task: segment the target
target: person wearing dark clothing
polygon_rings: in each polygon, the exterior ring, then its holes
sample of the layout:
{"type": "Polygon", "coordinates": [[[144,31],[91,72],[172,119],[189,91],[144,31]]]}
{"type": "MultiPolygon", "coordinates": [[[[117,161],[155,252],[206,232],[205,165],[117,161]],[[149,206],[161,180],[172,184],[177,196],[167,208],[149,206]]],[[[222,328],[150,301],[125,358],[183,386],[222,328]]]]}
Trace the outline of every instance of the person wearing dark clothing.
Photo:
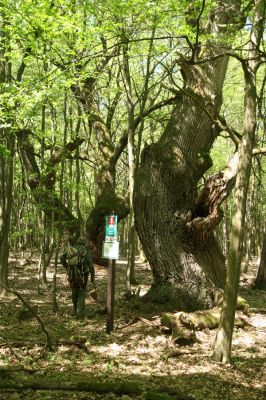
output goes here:
{"type": "Polygon", "coordinates": [[[83,238],[79,238],[76,245],[72,247],[68,245],[63,253],[60,257],[60,261],[62,265],[66,268],[68,279],[71,289],[73,308],[74,306],[74,313],[77,318],[80,319],[84,318],[85,308],[86,290],[89,276],[89,274],[91,278],[91,282],[95,289],[95,273],[94,269],[92,256],[90,251],[86,245],[86,240],[83,238]]]}

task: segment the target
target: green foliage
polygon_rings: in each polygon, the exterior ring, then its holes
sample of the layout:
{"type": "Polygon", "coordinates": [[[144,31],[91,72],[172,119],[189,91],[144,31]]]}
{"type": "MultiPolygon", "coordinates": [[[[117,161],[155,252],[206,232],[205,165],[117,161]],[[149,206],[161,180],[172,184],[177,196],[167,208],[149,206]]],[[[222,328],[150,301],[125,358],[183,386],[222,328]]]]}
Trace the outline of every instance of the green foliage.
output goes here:
{"type": "MultiPolygon", "coordinates": [[[[202,10],[203,1],[144,0],[62,0],[53,2],[46,0],[3,0],[0,5],[6,21],[2,29],[5,36],[4,56],[12,65],[12,82],[1,83],[0,92],[0,116],[1,126],[16,129],[26,128],[32,131],[31,142],[42,181],[50,174],[55,174],[55,183],[51,190],[77,215],[75,204],[78,200],[84,220],[95,202],[98,171],[109,161],[102,160],[107,148],[114,148],[128,129],[128,117],[125,106],[126,94],[123,70],[123,49],[127,49],[132,88],[132,97],[135,118],[162,100],[166,100],[183,86],[183,79],[180,70],[183,61],[191,58],[191,49],[188,45],[188,40],[192,45],[198,40],[203,49],[212,37],[206,34],[205,26],[216,1],[208,1],[202,10]],[[62,152],[61,162],[53,162],[65,144],[78,137],[84,140],[77,152],[62,152]],[[106,136],[101,136],[101,132],[92,127],[95,117],[108,127],[106,136]],[[83,90],[87,103],[79,102],[75,89],[83,90]],[[78,168],[76,161],[77,156],[81,158],[78,168]],[[93,111],[87,109],[92,103],[94,107],[93,111]],[[63,174],[62,185],[59,178],[63,174]]],[[[243,109],[243,77],[240,63],[233,58],[229,64],[224,91],[224,101],[222,112],[229,124],[241,134],[243,109]]],[[[168,123],[172,105],[150,112],[136,129],[141,151],[144,146],[157,141],[168,123]]],[[[213,173],[225,165],[234,150],[229,139],[218,138],[211,153],[214,164],[209,173],[213,173]]],[[[121,195],[127,194],[127,153],[123,152],[116,166],[116,191],[121,195]]],[[[239,56],[245,55],[244,47],[249,33],[247,27],[232,38],[230,32],[225,33],[224,43],[233,44],[239,56]]],[[[16,159],[15,186],[25,196],[25,183],[29,175],[20,169],[19,159],[16,159]]],[[[8,156],[8,146],[0,145],[1,156],[8,156]]],[[[261,74],[258,84],[260,89],[265,70],[261,69],[261,74]]],[[[259,142],[262,146],[264,139],[260,128],[259,142]]],[[[242,6],[244,10],[249,2],[245,0],[242,6]]],[[[42,195],[45,203],[46,196],[44,191],[42,195]]],[[[250,7],[246,12],[252,16],[250,7]]],[[[22,198],[15,201],[23,203],[22,198]]],[[[27,202],[33,201],[27,197],[27,202]]]]}
{"type": "Polygon", "coordinates": [[[10,152],[5,145],[0,144],[0,156],[6,158],[8,158],[10,156],[10,152]]]}

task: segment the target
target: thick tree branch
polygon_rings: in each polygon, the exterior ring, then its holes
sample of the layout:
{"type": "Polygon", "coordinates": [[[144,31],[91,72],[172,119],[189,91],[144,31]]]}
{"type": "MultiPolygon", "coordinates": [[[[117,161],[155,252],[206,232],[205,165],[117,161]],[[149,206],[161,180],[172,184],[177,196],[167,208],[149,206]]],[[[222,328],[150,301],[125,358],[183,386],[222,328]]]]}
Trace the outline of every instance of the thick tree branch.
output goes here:
{"type": "Polygon", "coordinates": [[[262,155],[266,154],[266,148],[255,148],[254,150],[253,148],[252,154],[253,156],[261,154],[264,154],[262,155]]]}
{"type": "Polygon", "coordinates": [[[23,74],[25,70],[26,66],[25,60],[30,54],[32,50],[31,47],[28,47],[25,51],[25,52],[23,56],[22,61],[17,71],[17,81],[20,82],[21,82],[23,74]]]}
{"type": "Polygon", "coordinates": [[[60,163],[64,157],[69,159],[70,154],[74,152],[76,150],[85,142],[84,138],[77,137],[66,144],[65,148],[63,147],[56,147],[55,151],[51,157],[49,161],[50,165],[54,166],[60,163]]]}
{"type": "MultiPolygon", "coordinates": [[[[223,202],[231,192],[235,184],[236,177],[238,170],[239,157],[237,152],[234,156],[230,161],[228,165],[221,171],[210,177],[205,184],[198,198],[197,203],[194,209],[187,217],[187,227],[189,230],[190,234],[198,240],[205,240],[218,224],[223,216],[223,212],[220,208],[223,202]]],[[[253,156],[260,154],[266,154],[266,148],[253,149],[253,156]]]]}

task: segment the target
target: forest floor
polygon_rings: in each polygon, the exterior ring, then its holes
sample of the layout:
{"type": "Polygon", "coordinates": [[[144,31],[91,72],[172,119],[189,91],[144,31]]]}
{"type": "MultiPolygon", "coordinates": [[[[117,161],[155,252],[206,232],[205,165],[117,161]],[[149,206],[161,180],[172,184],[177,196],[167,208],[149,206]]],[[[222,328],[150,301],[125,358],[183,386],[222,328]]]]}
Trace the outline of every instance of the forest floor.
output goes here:
{"type": "MultiPolygon", "coordinates": [[[[257,267],[255,259],[250,267],[250,271],[242,277],[240,294],[248,301],[252,311],[248,320],[250,325],[243,329],[235,328],[232,348],[233,364],[226,366],[213,362],[211,358],[216,330],[196,331],[198,342],[187,346],[181,346],[175,343],[174,338],[160,327],[159,317],[166,310],[149,304],[140,305],[139,302],[126,301],[124,296],[126,267],[125,263],[118,261],[116,267],[115,324],[112,334],[106,334],[106,315],[104,311],[106,306],[107,269],[96,265],[96,279],[98,290],[98,301],[96,302],[88,295],[86,301],[86,319],[82,321],[76,320],[72,315],[71,297],[64,270],[59,266],[57,281],[57,298],[59,310],[56,314],[52,310],[52,293],[51,288],[53,269],[48,269],[48,287],[43,289],[38,293],[37,259],[32,256],[32,262],[26,266],[20,266],[19,259],[10,263],[10,287],[18,291],[30,304],[38,307],[38,313],[53,343],[53,352],[46,349],[46,337],[36,317],[26,319],[25,308],[15,295],[10,295],[0,302],[0,400],[52,400],[119,399],[125,400],[164,399],[230,400],[265,400],[266,366],[266,292],[252,289],[252,283],[257,267]]],[[[146,264],[137,263],[136,274],[142,293],[147,290],[152,281],[151,271],[146,264]]]]}

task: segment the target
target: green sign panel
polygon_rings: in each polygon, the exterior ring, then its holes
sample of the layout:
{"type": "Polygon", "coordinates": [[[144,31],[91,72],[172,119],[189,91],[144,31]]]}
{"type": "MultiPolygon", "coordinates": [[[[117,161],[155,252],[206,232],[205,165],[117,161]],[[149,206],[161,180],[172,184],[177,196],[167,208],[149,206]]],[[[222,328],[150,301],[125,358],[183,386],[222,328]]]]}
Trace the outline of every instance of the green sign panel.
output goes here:
{"type": "Polygon", "coordinates": [[[110,241],[118,239],[117,238],[117,215],[111,215],[105,217],[106,221],[105,238],[106,241],[110,240],[110,241]]]}

